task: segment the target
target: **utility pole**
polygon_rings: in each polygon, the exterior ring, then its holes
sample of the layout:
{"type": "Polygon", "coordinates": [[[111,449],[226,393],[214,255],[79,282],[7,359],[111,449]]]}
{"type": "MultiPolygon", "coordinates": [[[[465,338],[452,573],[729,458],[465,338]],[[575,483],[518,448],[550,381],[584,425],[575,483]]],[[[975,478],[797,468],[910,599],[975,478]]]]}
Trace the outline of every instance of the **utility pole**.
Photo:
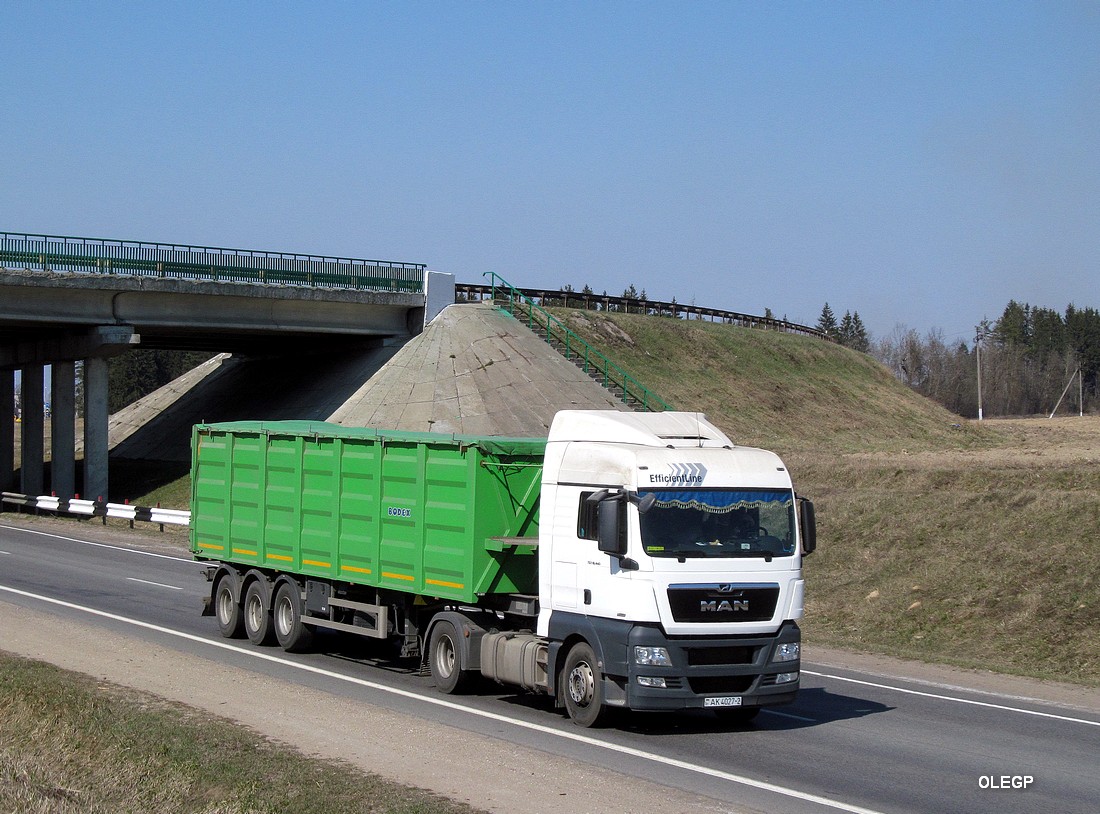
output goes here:
{"type": "Polygon", "coordinates": [[[978,408],[978,420],[982,422],[983,418],[982,389],[981,345],[983,336],[981,326],[977,326],[975,344],[977,368],[977,386],[978,408]]]}

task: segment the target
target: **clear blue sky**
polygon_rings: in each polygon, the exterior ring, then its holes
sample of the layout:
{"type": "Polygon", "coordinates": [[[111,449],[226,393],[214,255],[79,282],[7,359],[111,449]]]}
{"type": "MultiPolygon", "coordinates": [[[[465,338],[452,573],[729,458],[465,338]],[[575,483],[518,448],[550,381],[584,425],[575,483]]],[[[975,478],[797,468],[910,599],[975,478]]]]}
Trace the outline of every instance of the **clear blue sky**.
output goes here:
{"type": "Polygon", "coordinates": [[[416,261],[474,283],[490,270],[523,287],[592,286],[616,295],[631,283],[652,297],[815,322],[826,300],[837,313],[856,310],[875,336],[889,335],[899,325],[968,340],[978,320],[998,317],[1010,298],[1061,310],[1069,303],[1100,308],[1100,4],[1093,2],[925,2],[203,3],[59,3],[0,0],[4,44],[0,52],[0,229],[416,261]]]}

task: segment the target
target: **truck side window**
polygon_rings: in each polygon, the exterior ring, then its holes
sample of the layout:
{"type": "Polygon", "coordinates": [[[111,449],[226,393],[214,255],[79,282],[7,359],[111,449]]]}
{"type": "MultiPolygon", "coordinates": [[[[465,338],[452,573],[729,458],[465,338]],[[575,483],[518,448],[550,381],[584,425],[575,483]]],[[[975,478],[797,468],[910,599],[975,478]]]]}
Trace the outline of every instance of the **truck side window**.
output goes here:
{"type": "Polygon", "coordinates": [[[588,504],[587,499],[595,492],[587,491],[580,494],[577,525],[577,537],[581,539],[596,540],[598,527],[597,522],[597,510],[598,504],[588,504]]]}

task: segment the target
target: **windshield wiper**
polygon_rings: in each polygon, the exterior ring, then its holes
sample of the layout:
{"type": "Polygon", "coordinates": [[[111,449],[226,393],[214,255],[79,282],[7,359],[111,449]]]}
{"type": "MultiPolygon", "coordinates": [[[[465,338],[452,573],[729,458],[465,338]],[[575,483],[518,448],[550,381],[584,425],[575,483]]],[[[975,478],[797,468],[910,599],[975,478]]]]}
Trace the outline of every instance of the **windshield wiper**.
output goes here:
{"type": "Polygon", "coordinates": [[[677,552],[676,556],[679,562],[683,562],[688,558],[705,558],[709,556],[705,549],[690,549],[685,551],[677,552]]]}

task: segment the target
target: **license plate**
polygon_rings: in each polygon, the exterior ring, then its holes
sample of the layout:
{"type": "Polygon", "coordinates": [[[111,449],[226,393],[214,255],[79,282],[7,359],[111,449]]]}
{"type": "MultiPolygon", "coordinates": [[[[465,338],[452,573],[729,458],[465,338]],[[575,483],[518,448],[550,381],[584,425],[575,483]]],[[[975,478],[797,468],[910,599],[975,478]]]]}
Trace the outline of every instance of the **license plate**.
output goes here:
{"type": "Polygon", "coordinates": [[[703,707],[730,707],[742,705],[742,697],[738,696],[726,696],[722,697],[710,697],[704,698],[703,707]]]}

